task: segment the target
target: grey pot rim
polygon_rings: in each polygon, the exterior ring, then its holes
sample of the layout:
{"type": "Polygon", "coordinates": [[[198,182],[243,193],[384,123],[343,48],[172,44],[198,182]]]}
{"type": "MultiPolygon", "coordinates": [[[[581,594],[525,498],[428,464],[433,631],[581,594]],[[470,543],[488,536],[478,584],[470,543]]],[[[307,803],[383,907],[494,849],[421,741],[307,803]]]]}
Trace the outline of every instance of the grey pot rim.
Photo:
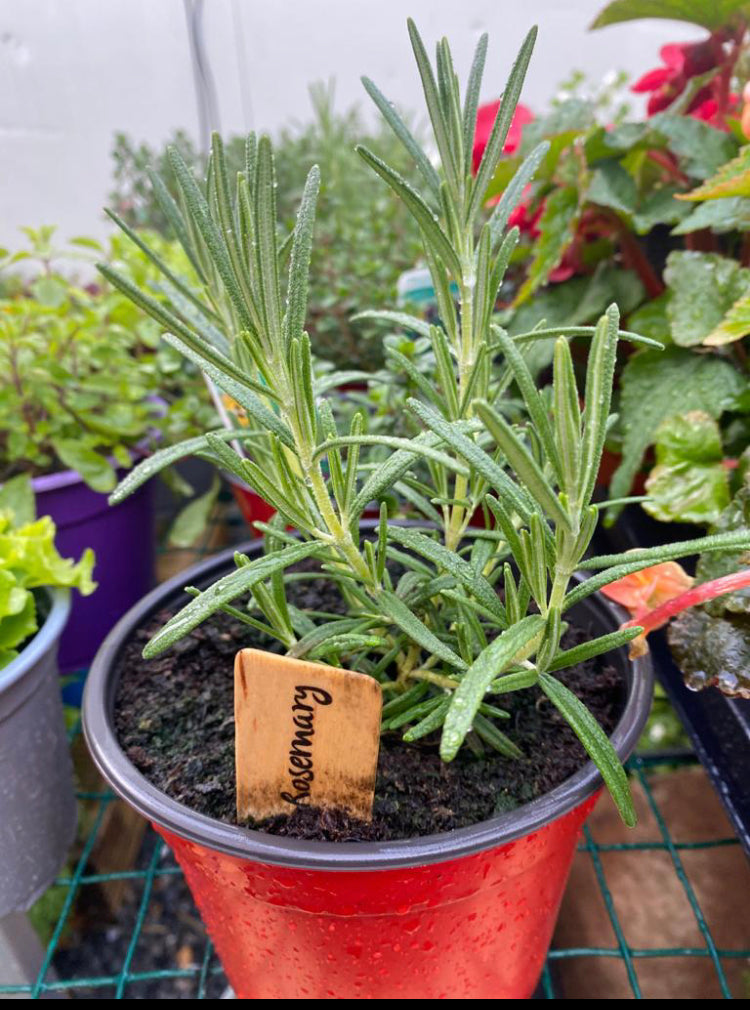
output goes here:
{"type": "Polygon", "coordinates": [[[59,587],[53,588],[43,587],[53,605],[42,625],[19,655],[0,671],[0,695],[25,676],[60,637],[69,615],[71,604],[70,589],[59,587]]]}
{"type": "MultiPolygon", "coordinates": [[[[82,707],[84,735],[94,763],[115,792],[148,820],[183,839],[243,860],[265,864],[324,871],[389,870],[449,861],[497,847],[530,834],[568,813],[604,786],[602,778],[591,760],[552,791],[514,810],[470,826],[428,836],[382,842],[341,842],[309,841],[274,835],[222,822],[196,812],[162,793],[135,768],[121,749],[114,729],[113,715],[117,681],[113,675],[119,654],[130,634],[164,606],[166,599],[182,591],[185,585],[198,585],[223,567],[231,567],[236,550],[253,555],[263,543],[259,538],[206,559],[155,588],[120,619],[101,645],[87,676],[82,707]]],[[[629,661],[621,648],[619,667],[627,683],[627,701],[610,739],[621,760],[626,760],[633,752],[649,715],[653,690],[653,670],[649,656],[629,661]]],[[[597,593],[582,602],[595,621],[608,624],[614,630],[626,616],[622,609],[597,593]]],[[[372,527],[374,523],[365,520],[362,527],[372,527]]]]}

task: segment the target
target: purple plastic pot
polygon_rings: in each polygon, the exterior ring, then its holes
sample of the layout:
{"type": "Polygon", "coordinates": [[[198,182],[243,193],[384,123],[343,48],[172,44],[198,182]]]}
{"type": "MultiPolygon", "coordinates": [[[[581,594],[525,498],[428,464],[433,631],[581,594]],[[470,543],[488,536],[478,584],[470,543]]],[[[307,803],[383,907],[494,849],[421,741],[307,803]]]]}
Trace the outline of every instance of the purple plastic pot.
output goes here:
{"type": "MultiPolygon", "coordinates": [[[[99,586],[94,594],[84,599],[75,589],[71,615],[60,642],[59,663],[62,672],[77,670],[88,666],[104,638],[120,617],[152,587],[154,578],[153,483],[148,482],[129,498],[117,506],[108,506],[107,495],[92,491],[75,471],[67,471],[38,477],[33,480],[38,515],[50,515],[57,526],[56,546],[63,557],[78,558],[88,546],[96,553],[95,578],[99,586]]],[[[122,479],[126,471],[120,470],[117,478],[122,479]]]]}

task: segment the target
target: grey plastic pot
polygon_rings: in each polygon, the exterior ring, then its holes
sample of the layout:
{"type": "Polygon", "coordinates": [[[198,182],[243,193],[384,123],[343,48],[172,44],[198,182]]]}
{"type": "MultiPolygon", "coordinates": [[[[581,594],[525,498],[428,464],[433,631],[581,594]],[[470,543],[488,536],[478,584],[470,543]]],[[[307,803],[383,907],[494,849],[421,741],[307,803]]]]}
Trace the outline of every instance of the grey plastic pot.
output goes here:
{"type": "Polygon", "coordinates": [[[75,833],[77,809],[73,786],[72,767],[63,715],[57,659],[58,643],[70,612],[70,592],[59,588],[48,593],[51,608],[41,628],[19,656],[0,672],[0,920],[11,911],[28,909],[52,881],[62,865],[75,833]]]}
{"type": "MultiPolygon", "coordinates": [[[[232,549],[192,567],[150,593],[117,624],[99,650],[86,683],[83,708],[84,732],[95,763],[115,791],[155,825],[177,856],[238,998],[500,998],[529,998],[538,979],[583,821],[592,808],[603,781],[590,762],[553,791],[517,809],[472,826],[432,836],[375,843],[314,842],[271,835],[220,822],[197,813],[167,797],[135,769],[118,744],[113,721],[120,656],[129,639],[161,610],[184,603],[184,585],[204,587],[234,567],[232,549]]],[[[647,658],[630,663],[623,649],[611,655],[628,689],[624,711],[610,739],[623,760],[632,753],[646,720],[652,697],[652,668],[647,658]]],[[[616,629],[624,613],[598,595],[583,602],[572,615],[600,633],[616,629]]],[[[238,548],[251,556],[263,548],[257,539],[238,548]]],[[[209,672],[231,677],[231,670],[209,672]]]]}

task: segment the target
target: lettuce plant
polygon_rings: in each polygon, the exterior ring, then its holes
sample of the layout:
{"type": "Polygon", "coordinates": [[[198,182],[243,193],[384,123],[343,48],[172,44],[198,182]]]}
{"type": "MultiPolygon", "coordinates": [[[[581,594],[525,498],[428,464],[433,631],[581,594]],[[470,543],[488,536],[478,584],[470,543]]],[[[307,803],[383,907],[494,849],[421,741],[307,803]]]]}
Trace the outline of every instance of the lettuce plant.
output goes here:
{"type": "Polygon", "coordinates": [[[19,653],[24,644],[39,628],[39,601],[33,590],[42,587],[76,587],[84,596],[92,593],[97,586],[92,580],[94,553],[88,548],[77,563],[61,557],[55,547],[55,524],[49,516],[35,518],[33,492],[27,475],[19,475],[0,487],[0,669],[9,664],[19,653]]]}
{"type": "MultiPolygon", "coordinates": [[[[351,668],[376,677],[384,691],[383,729],[403,732],[406,742],[439,733],[442,759],[453,760],[466,740],[514,759],[522,755],[503,732],[503,694],[536,687],[560,710],[595,761],[628,824],[635,820],[626,775],[600,725],[556,675],[560,670],[629,642],[640,628],[611,632],[566,651],[560,645],[570,608],[621,576],[689,553],[750,546],[745,530],[621,555],[586,556],[600,514],[591,497],[608,428],[617,345],[621,339],[657,347],[654,341],[620,330],[617,307],[611,306],[594,326],[540,327],[512,336],[491,321],[495,300],[519,234],[507,219],[550,148],[544,141],[528,154],[495,206],[484,206],[534,46],[535,29],[526,37],[509,78],[480,163],[472,172],[474,129],[488,41],[482,37],[462,96],[447,40],[439,41],[434,65],[414,24],[409,30],[439,159],[436,165],[374,83],[365,78],[364,86],[412,160],[422,183],[418,192],[375,152],[360,147],[359,154],[407,208],[420,232],[441,315],[437,326],[398,312],[384,313],[386,321],[407,326],[430,343],[432,368],[416,369],[404,354],[390,354],[391,367],[407,372],[416,390],[404,407],[421,429],[414,437],[369,431],[362,411],[341,431],[330,400],[314,381],[305,314],[319,172],[310,170],[292,234],[281,236],[276,223],[274,161],[269,138],[248,137],[244,170],[230,184],[221,141],[215,137],[205,185],[199,184],[176,150],[169,155],[180,188],[177,202],[155,178],[155,191],[203,284],[198,291],[173,275],[171,283],[181,296],[165,306],[105,263],[104,276],[162,324],[166,342],[200,367],[247,414],[248,426],[217,430],[162,451],[135,468],[111,497],[116,503],[179,456],[194,452],[247,481],[275,506],[277,520],[259,526],[265,534],[265,554],[253,560],[238,553],[234,570],[203,591],[188,587],[192,600],[150,640],[143,655],[155,657],[220,610],[281,643],[289,655],[351,668]],[[320,562],[318,576],[338,587],[343,613],[304,613],[287,598],[295,564],[310,557],[320,562]],[[540,392],[527,365],[527,353],[544,341],[553,341],[552,388],[540,392]],[[577,386],[569,343],[576,335],[590,342],[585,382],[577,386]],[[383,498],[394,494],[417,525],[391,523],[383,498]],[[359,522],[371,502],[382,502],[374,535],[363,535],[359,522]],[[517,424],[507,408],[520,399],[525,407],[517,424]],[[484,529],[468,525],[478,509],[487,515],[484,529]],[[583,582],[573,580],[579,568],[595,574],[583,582]]],[[[402,417],[392,416],[392,432],[403,431],[402,417]]]]}

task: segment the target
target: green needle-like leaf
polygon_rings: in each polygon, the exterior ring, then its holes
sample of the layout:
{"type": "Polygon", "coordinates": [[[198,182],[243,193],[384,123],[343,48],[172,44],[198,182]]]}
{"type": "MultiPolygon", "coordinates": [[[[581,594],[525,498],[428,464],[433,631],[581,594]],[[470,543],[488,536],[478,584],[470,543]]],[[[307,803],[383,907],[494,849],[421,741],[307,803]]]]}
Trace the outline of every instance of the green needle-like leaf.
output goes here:
{"type": "Polygon", "coordinates": [[[548,674],[542,673],[539,678],[539,685],[547,696],[561,713],[574,731],[600,772],[626,825],[632,827],[637,820],[627,775],[608,737],[582,702],[562,683],[548,674]]]}
{"type": "Polygon", "coordinates": [[[484,200],[507,136],[520,95],[538,31],[534,26],[525,38],[505,87],[502,100],[499,108],[477,172],[466,217],[467,222],[473,221],[484,200]]]}
{"type": "Polygon", "coordinates": [[[471,439],[428,407],[414,400],[409,400],[407,405],[428,427],[456,450],[499,494],[507,499],[515,511],[527,520],[536,507],[531,497],[509,478],[502,467],[498,464],[471,439]]]}
{"type": "Polygon", "coordinates": [[[410,439],[381,435],[357,435],[353,436],[343,436],[330,439],[315,448],[313,452],[313,459],[325,454],[334,448],[357,445],[381,445],[427,459],[435,461],[445,468],[465,476],[469,474],[468,467],[439,450],[424,442],[419,442],[415,439],[410,439]]]}
{"type": "Polygon", "coordinates": [[[563,610],[568,609],[603,587],[625,576],[663,562],[699,554],[731,550],[750,550],[750,533],[740,530],[716,534],[701,538],[661,546],[630,551],[617,555],[584,558],[579,563],[579,567],[590,570],[605,569],[581,582],[567,594],[563,610]]]}
{"type": "Polygon", "coordinates": [[[514,341],[500,327],[492,326],[493,330],[523,398],[531,421],[544,449],[548,461],[561,485],[563,480],[562,466],[547,407],[539,393],[536,383],[523,356],[514,341]]]}
{"type": "Polygon", "coordinates": [[[392,525],[387,528],[390,539],[428,559],[451,575],[486,608],[497,618],[504,621],[505,613],[497,593],[490,583],[468,563],[434,539],[410,528],[392,525]]]}
{"type": "Polygon", "coordinates": [[[153,453],[129,471],[112,493],[108,500],[110,505],[116,505],[127,498],[152,477],[179,460],[210,451],[209,436],[228,442],[246,439],[251,435],[245,427],[237,429],[222,429],[189,439],[174,445],[166,447],[153,453]]]}
{"type": "Polygon", "coordinates": [[[544,618],[539,615],[530,615],[499,635],[480,655],[466,672],[454,694],[445,720],[440,748],[441,757],[446,761],[453,760],[470,729],[485,694],[493,681],[513,663],[517,663],[529,656],[536,648],[545,624],[544,618]]]}
{"type": "Polygon", "coordinates": [[[543,509],[554,522],[570,527],[570,519],[544,474],[529,451],[505,419],[485,401],[476,401],[474,406],[476,412],[481,419],[520,480],[543,509]]]}
{"type": "Polygon", "coordinates": [[[421,79],[426,103],[441,160],[447,176],[451,181],[454,192],[458,191],[459,178],[461,166],[454,147],[451,143],[450,133],[432,67],[423,42],[414,22],[409,17],[407,25],[412,47],[421,79]]]}
{"type": "Polygon", "coordinates": [[[504,191],[494,209],[490,219],[489,224],[493,247],[497,243],[508,222],[510,215],[522,199],[525,188],[531,181],[537,170],[549,151],[550,145],[548,141],[543,141],[534,148],[521,165],[504,191]]]}
{"type": "Polygon", "coordinates": [[[275,413],[263,404],[259,398],[248,388],[213,365],[204,353],[196,351],[179,337],[172,334],[165,334],[163,339],[182,354],[201,368],[209,377],[247,412],[259,425],[275,434],[286,445],[291,448],[294,444],[292,436],[287,427],[275,413]]]}
{"type": "Polygon", "coordinates": [[[459,670],[466,669],[467,665],[458,654],[440,640],[409,608],[396,594],[389,591],[384,590],[377,594],[377,604],[382,613],[401,629],[406,635],[430,654],[436,655],[459,670]]]}
{"type": "Polygon", "coordinates": [[[611,306],[599,322],[590,350],[586,380],[584,425],[581,455],[581,471],[578,494],[578,502],[581,507],[589,504],[598,473],[609,419],[618,337],[619,313],[616,306],[611,306]]]}
{"type": "Polygon", "coordinates": [[[287,298],[287,306],[283,324],[285,344],[288,347],[292,339],[301,338],[304,329],[307,306],[309,269],[312,249],[312,241],[316,204],[320,183],[320,172],[316,165],[312,167],[308,175],[298,213],[296,225],[293,234],[287,298]]]}
{"type": "Polygon", "coordinates": [[[423,177],[435,196],[439,195],[440,179],[430,160],[416,140],[394,107],[371,80],[366,77],[361,77],[362,84],[384,117],[395,134],[412,157],[423,177]]]}
{"type": "Polygon", "coordinates": [[[169,157],[176,178],[194,224],[204,241],[230,300],[243,328],[252,329],[252,322],[232,265],[228,250],[224,239],[212,217],[205,197],[198,186],[192,173],[179,153],[175,148],[170,148],[169,157]]]}
{"type": "Polygon", "coordinates": [[[464,173],[469,176],[472,170],[472,160],[477,114],[488,45],[488,33],[483,33],[480,38],[475,51],[469,76],[466,92],[463,114],[464,173]]]}
{"type": "Polygon", "coordinates": [[[546,672],[551,673],[578,665],[594,657],[617,649],[630,642],[642,632],[642,627],[630,627],[593,639],[567,650],[560,651],[547,666],[546,672]]]}
{"type": "Polygon", "coordinates": [[[562,336],[555,344],[554,359],[553,388],[556,438],[562,472],[561,485],[570,498],[577,494],[581,461],[581,416],[576,383],[568,341],[562,336]]]}
{"type": "Polygon", "coordinates": [[[398,326],[415,332],[424,337],[430,337],[431,327],[424,319],[402,312],[387,310],[367,310],[356,314],[352,317],[352,321],[365,320],[375,320],[398,326]]]}
{"type": "Polygon", "coordinates": [[[148,173],[155,197],[173,232],[188,257],[200,280],[205,283],[206,278],[190,237],[190,233],[182,216],[179,208],[164,182],[158,174],[149,168],[148,173]]]}
{"type": "Polygon", "coordinates": [[[460,262],[452,246],[441,227],[437,217],[424,200],[410,185],[406,180],[365,147],[361,145],[356,148],[361,157],[387,182],[409,210],[421,229],[425,242],[429,244],[433,251],[446,265],[454,276],[459,276],[461,272],[460,262]]]}
{"type": "Polygon", "coordinates": [[[511,741],[508,736],[501,731],[482,713],[477,713],[474,718],[473,728],[483,741],[488,744],[495,750],[507,758],[518,759],[523,757],[523,753],[518,746],[511,741]]]}
{"type": "Polygon", "coordinates": [[[143,652],[144,658],[152,658],[163,652],[223,606],[245,593],[251,591],[254,586],[270,577],[274,572],[288,567],[320,550],[320,545],[314,542],[286,548],[273,555],[261,557],[239,568],[220,579],[194,599],[161,628],[146,646],[143,652]]]}

